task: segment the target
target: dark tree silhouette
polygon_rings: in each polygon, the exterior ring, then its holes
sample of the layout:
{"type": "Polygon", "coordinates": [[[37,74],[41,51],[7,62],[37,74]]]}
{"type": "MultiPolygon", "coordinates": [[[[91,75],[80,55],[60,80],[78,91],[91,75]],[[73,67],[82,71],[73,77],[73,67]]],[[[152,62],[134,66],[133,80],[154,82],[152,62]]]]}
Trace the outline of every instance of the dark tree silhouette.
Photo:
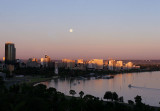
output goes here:
{"type": "Polygon", "coordinates": [[[131,100],[128,100],[128,104],[133,105],[135,103],[131,100]]]}
{"type": "MultiPolygon", "coordinates": [[[[108,102],[101,100],[98,98],[91,95],[85,95],[82,99],[74,97],[70,97],[63,94],[65,93],[57,92],[56,88],[51,88],[47,89],[45,85],[40,84],[36,86],[34,86],[27,84],[22,84],[18,85],[18,84],[13,86],[5,91],[1,91],[1,88],[0,91],[0,111],[155,111],[159,109],[152,107],[148,106],[150,105],[140,104],[136,105],[132,104],[135,102],[131,101],[128,102],[130,105],[118,102],[108,102]]],[[[106,94],[103,98],[113,98],[112,94],[115,95],[111,92],[106,92],[106,94]]],[[[141,103],[141,98],[142,97],[139,96],[135,97],[136,102],[141,103]]],[[[73,95],[77,93],[73,90],[72,91],[71,89],[70,94],[71,94],[73,95]]],[[[81,93],[80,92],[81,96],[83,95],[82,91],[81,93]]]]}
{"type": "Polygon", "coordinates": [[[108,100],[111,99],[112,99],[112,92],[108,91],[107,91],[104,96],[103,98],[108,100]]]}
{"type": "Polygon", "coordinates": [[[70,90],[69,92],[73,97],[76,93],[75,90],[70,90]]]}
{"type": "Polygon", "coordinates": [[[112,95],[112,102],[113,100],[118,101],[118,96],[116,92],[113,92],[112,95]]]}
{"type": "Polygon", "coordinates": [[[97,100],[99,99],[91,95],[85,95],[84,98],[85,101],[92,100],[97,100]]]}
{"type": "Polygon", "coordinates": [[[123,96],[122,96],[120,97],[119,98],[119,102],[124,102],[123,96]]]}
{"type": "Polygon", "coordinates": [[[83,97],[84,93],[83,91],[80,91],[79,94],[81,98],[83,97]]]}
{"type": "Polygon", "coordinates": [[[139,97],[138,95],[134,98],[136,103],[137,104],[141,104],[142,102],[141,103],[142,99],[140,95],[139,97]]]}

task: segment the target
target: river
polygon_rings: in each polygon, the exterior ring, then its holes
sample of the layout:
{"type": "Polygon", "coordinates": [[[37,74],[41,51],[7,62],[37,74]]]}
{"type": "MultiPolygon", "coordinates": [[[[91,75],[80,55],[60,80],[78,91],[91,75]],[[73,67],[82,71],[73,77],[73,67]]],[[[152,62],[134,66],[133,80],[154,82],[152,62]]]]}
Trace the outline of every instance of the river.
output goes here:
{"type": "Polygon", "coordinates": [[[41,83],[45,84],[49,89],[49,87],[53,87],[57,89],[58,91],[62,92],[67,95],[69,95],[69,90],[71,89],[76,91],[78,93],[74,96],[79,96],[78,92],[82,91],[86,94],[90,94],[97,97],[102,98],[103,98],[104,95],[106,91],[112,91],[116,92],[119,96],[123,96],[124,98],[124,102],[126,102],[129,100],[134,100],[134,98],[136,95],[140,95],[141,96],[143,100],[142,101],[143,103],[148,104],[152,106],[160,106],[159,104],[160,100],[160,71],[156,71],[158,72],[147,72],[137,73],[119,74],[115,75],[113,79],[96,79],[93,77],[89,79],[83,80],[72,79],[72,80],[68,78],[62,79],[54,79],[50,81],[44,82],[41,83]],[[134,87],[129,88],[128,86],[130,84],[134,87]]]}

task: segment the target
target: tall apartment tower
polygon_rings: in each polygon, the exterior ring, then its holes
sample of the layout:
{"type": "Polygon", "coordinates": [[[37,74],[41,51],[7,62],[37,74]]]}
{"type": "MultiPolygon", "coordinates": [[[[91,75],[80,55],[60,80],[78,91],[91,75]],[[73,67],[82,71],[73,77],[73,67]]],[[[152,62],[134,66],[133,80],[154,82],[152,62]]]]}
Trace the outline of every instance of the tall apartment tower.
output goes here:
{"type": "Polygon", "coordinates": [[[16,60],[16,49],[14,44],[10,42],[6,42],[8,43],[5,43],[5,64],[10,65],[14,65],[16,60]]]}

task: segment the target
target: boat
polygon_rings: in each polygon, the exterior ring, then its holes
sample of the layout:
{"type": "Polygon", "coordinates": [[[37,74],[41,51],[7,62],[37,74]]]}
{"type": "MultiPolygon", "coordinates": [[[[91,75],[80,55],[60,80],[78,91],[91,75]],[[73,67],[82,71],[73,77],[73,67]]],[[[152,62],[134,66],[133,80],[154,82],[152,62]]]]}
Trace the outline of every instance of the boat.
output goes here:
{"type": "Polygon", "coordinates": [[[101,76],[97,76],[97,77],[94,78],[96,79],[101,79],[102,77],[101,76]]]}
{"type": "Polygon", "coordinates": [[[106,79],[113,79],[115,77],[113,76],[104,76],[101,78],[106,79]]]}
{"type": "Polygon", "coordinates": [[[86,80],[86,78],[81,76],[80,76],[76,79],[81,80],[86,80]]]}
{"type": "Polygon", "coordinates": [[[129,88],[132,87],[130,83],[128,86],[129,88]]]}

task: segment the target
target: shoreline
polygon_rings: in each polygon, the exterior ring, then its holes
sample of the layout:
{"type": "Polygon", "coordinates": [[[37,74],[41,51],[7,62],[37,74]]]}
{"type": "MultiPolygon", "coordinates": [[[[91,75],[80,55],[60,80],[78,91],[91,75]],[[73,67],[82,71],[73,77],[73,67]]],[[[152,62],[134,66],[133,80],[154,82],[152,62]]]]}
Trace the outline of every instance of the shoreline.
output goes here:
{"type": "MultiPolygon", "coordinates": [[[[114,72],[102,72],[104,73],[100,72],[91,72],[88,74],[84,74],[76,75],[72,74],[74,75],[66,75],[68,74],[63,75],[59,74],[60,79],[62,76],[62,78],[65,77],[80,77],[78,76],[87,77],[93,77],[107,75],[112,75],[112,76],[120,74],[134,73],[141,73],[145,72],[143,73],[148,72],[159,72],[160,70],[143,70],[139,71],[126,71],[118,72],[120,71],[114,72]],[[89,75],[92,73],[94,73],[94,75],[89,75]]],[[[84,73],[85,73],[85,72],[84,71],[84,73]]]]}
{"type": "Polygon", "coordinates": [[[112,76],[120,74],[135,73],[155,72],[159,72],[160,70],[144,70],[142,71],[135,71],[119,72],[109,72],[107,73],[103,72],[105,73],[99,72],[101,73],[97,72],[93,74],[95,75],[86,74],[76,75],[66,75],[68,74],[63,75],[59,74],[60,75],[54,75],[50,77],[44,77],[41,75],[31,76],[33,75],[26,76],[28,75],[24,75],[24,77],[20,78],[16,77],[12,78],[10,78],[7,80],[5,80],[5,83],[13,85],[11,84],[21,84],[25,83],[33,85],[37,83],[42,82],[48,81],[56,78],[65,78],[63,77],[67,78],[70,77],[74,77],[74,78],[82,76],[83,77],[94,77],[101,76],[110,75],[112,76]]]}

